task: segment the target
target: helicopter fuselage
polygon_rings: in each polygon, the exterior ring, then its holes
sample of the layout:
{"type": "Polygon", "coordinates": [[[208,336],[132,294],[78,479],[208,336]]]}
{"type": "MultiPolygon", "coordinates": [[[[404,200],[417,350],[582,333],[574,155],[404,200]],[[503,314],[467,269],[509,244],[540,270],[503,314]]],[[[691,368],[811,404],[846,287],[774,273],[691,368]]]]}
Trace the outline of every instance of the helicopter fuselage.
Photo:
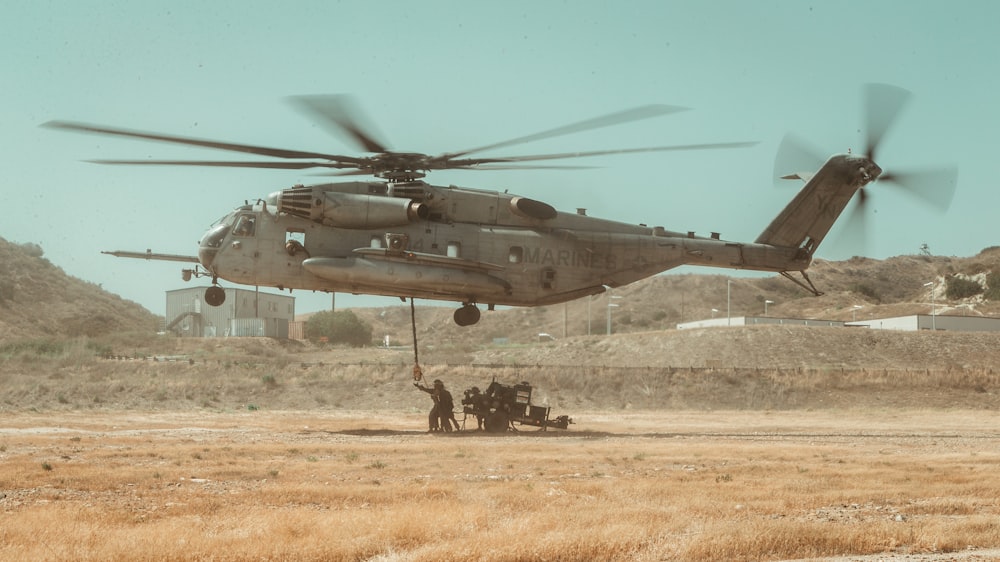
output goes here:
{"type": "Polygon", "coordinates": [[[642,225],[633,225],[572,213],[557,212],[545,203],[501,192],[433,186],[418,180],[404,183],[355,182],[293,187],[238,209],[208,231],[201,241],[198,260],[213,275],[235,283],[291,289],[357,293],[456,301],[469,304],[531,306],[560,303],[633,282],[685,263],[776,272],[805,269],[810,261],[793,247],[727,242],[715,236],[703,237],[642,225]]]}

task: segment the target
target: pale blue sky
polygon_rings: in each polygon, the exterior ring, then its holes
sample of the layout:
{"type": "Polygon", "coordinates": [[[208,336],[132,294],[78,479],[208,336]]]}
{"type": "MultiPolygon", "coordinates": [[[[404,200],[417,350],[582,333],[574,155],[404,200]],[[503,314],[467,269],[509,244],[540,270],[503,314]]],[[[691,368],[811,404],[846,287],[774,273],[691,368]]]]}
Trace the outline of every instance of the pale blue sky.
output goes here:
{"type": "MultiPolygon", "coordinates": [[[[752,241],[799,187],[776,188],[772,180],[775,152],[785,132],[794,132],[828,154],[861,148],[861,88],[865,82],[886,82],[910,89],[915,96],[885,141],[878,160],[885,169],[955,163],[960,169],[959,187],[950,210],[942,215],[877,184],[872,191],[869,241],[862,247],[843,247],[832,234],[818,252],[820,258],[843,259],[859,253],[878,258],[914,253],[926,242],[934,254],[967,256],[1000,242],[995,215],[1000,199],[994,180],[1000,77],[999,2],[844,1],[618,2],[439,2],[67,1],[0,2],[0,148],[5,209],[0,235],[11,241],[40,243],[51,261],[71,273],[163,314],[165,290],[183,287],[179,264],[125,260],[101,255],[100,250],[143,250],[194,255],[197,241],[209,224],[238,204],[296,183],[320,183],[327,180],[296,171],[100,166],[81,161],[96,158],[225,158],[227,153],[39,129],[48,120],[63,119],[275,147],[352,154],[354,150],[310,122],[286,102],[287,95],[351,92],[394,149],[435,153],[479,146],[639,105],[661,103],[692,107],[694,111],[525,145],[500,152],[504,155],[748,140],[761,144],[744,150],[628,155],[579,161],[600,169],[561,171],[436,172],[430,182],[510,191],[546,201],[563,211],[585,206],[591,215],[685,231],[719,231],[726,240],[752,241]]],[[[296,292],[299,312],[329,305],[329,297],[296,292]]],[[[396,299],[359,300],[344,296],[337,303],[396,304],[396,299]]]]}

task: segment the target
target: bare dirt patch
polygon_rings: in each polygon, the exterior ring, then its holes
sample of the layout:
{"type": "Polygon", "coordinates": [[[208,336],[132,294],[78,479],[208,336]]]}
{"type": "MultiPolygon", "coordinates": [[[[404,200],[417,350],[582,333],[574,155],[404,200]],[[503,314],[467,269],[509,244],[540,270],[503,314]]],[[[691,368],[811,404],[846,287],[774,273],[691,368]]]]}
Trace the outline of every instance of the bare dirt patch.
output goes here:
{"type": "Polygon", "coordinates": [[[1000,432],[996,412],[953,410],[726,412],[581,412],[571,430],[497,435],[470,433],[439,436],[422,433],[424,414],[390,410],[316,413],[290,411],[188,412],[119,411],[22,413],[0,415],[0,509],[3,530],[0,558],[43,560],[207,559],[388,560],[754,560],[827,559],[986,560],[1000,556],[1000,432]]]}

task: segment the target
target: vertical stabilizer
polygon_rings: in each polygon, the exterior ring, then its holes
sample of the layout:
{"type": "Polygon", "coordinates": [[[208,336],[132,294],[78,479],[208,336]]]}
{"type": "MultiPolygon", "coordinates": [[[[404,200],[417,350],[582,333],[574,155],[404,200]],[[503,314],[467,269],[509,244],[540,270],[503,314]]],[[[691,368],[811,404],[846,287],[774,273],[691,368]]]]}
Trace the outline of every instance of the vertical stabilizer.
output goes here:
{"type": "MultiPolygon", "coordinates": [[[[793,247],[803,249],[811,256],[856,192],[879,176],[882,171],[875,163],[866,157],[854,155],[834,155],[807,182],[805,186],[756,239],[755,243],[784,247],[793,247]]],[[[789,178],[801,178],[804,176],[796,175],[789,178]]]]}

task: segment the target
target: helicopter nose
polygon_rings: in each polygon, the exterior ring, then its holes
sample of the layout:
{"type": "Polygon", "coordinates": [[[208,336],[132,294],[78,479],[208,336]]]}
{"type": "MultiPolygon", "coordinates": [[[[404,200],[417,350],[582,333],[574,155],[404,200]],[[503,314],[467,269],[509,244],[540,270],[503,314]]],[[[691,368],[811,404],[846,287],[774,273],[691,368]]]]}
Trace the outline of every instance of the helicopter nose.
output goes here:
{"type": "Polygon", "coordinates": [[[210,268],[211,264],[215,257],[218,251],[216,248],[209,248],[204,246],[200,246],[198,253],[198,259],[202,266],[206,268],[210,268]]]}
{"type": "Polygon", "coordinates": [[[198,257],[200,262],[206,269],[210,267],[222,245],[229,228],[224,225],[217,225],[206,232],[200,241],[199,246],[198,257]]]}

